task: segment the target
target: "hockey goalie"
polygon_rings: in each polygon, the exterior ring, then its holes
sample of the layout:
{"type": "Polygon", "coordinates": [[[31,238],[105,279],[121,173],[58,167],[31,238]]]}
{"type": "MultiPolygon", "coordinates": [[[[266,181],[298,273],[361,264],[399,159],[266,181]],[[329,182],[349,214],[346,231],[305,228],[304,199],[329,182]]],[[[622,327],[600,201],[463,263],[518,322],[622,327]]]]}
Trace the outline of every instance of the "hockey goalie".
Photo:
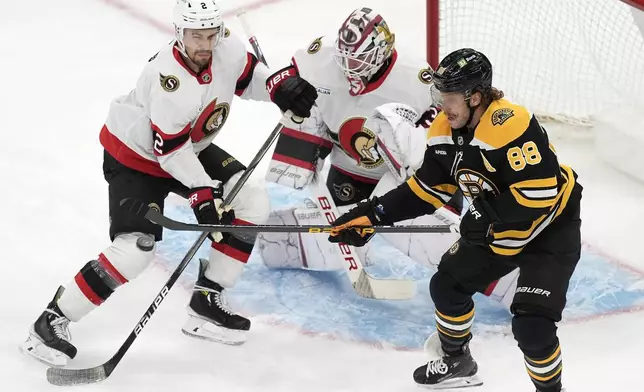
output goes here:
{"type": "MultiPolygon", "coordinates": [[[[421,165],[427,143],[426,137],[427,129],[439,111],[433,104],[429,93],[433,71],[426,62],[406,58],[395,49],[395,37],[381,15],[369,8],[361,8],[352,12],[342,25],[334,39],[318,37],[307,48],[296,51],[289,66],[276,74],[286,76],[272,81],[276,86],[292,75],[299,75],[317,88],[318,98],[310,116],[303,123],[286,122],[280,135],[266,176],[268,181],[298,190],[305,189],[311,194],[304,205],[273,211],[269,219],[270,224],[326,225],[331,223],[325,213],[331,207],[342,213],[370,196],[381,195],[403,182],[421,165]]],[[[321,271],[341,270],[343,259],[337,244],[329,243],[324,236],[292,233],[270,234],[259,235],[257,244],[266,266],[276,268],[298,268],[321,271]]],[[[386,241],[420,264],[435,270],[443,253],[458,239],[458,234],[395,234],[383,235],[386,241]]],[[[436,213],[400,223],[434,225],[447,224],[458,225],[462,208],[462,196],[452,198],[447,189],[436,213]]],[[[511,301],[514,291],[517,271],[490,285],[485,294],[501,302],[511,301]]],[[[355,249],[364,265],[371,265],[373,248],[369,245],[355,249]]]]}

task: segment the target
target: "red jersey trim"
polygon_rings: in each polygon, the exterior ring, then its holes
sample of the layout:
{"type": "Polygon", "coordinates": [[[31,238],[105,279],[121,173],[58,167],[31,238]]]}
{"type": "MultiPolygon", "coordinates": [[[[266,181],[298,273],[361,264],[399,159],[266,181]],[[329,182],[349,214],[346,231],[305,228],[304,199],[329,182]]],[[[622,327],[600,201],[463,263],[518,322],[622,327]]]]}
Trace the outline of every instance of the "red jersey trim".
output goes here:
{"type": "Polygon", "coordinates": [[[166,178],[173,178],[170,174],[163,170],[157,161],[153,161],[143,157],[130,148],[124,143],[109,131],[106,125],[104,125],[101,130],[99,137],[101,144],[109,154],[121,164],[129,168],[152,176],[166,178]]]}
{"type": "Polygon", "coordinates": [[[299,74],[299,69],[297,63],[294,56],[293,58],[292,56],[291,62],[297,73],[299,74]]]}
{"type": "Polygon", "coordinates": [[[171,140],[181,136],[190,132],[191,130],[191,124],[186,125],[181,131],[175,134],[168,134],[164,132],[155,124],[151,122],[150,121],[152,130],[158,133],[162,136],[164,140],[171,140]]]}
{"type": "Polygon", "coordinates": [[[369,184],[377,184],[379,180],[362,176],[349,172],[335,165],[331,165],[331,167],[339,172],[352,178],[358,181],[369,184]]]}
{"type": "Polygon", "coordinates": [[[235,93],[237,96],[241,96],[249,85],[253,76],[256,65],[257,66],[258,62],[257,58],[251,53],[247,52],[246,57],[246,64],[244,69],[242,73],[238,79],[236,83],[236,89],[235,93]]]}
{"type": "Polygon", "coordinates": [[[212,54],[211,56],[208,65],[204,70],[199,73],[194,72],[186,63],[182,55],[177,47],[173,45],[172,52],[174,57],[179,64],[189,73],[196,78],[199,84],[209,84],[212,80],[212,54]]]}

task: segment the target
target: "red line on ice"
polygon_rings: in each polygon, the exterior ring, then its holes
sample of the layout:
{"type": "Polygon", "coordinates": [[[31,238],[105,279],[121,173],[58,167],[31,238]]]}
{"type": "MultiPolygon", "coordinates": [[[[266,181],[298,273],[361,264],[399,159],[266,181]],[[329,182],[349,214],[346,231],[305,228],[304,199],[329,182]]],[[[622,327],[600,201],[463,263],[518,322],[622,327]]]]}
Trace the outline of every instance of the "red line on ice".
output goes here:
{"type": "MultiPolygon", "coordinates": [[[[137,8],[129,4],[123,0],[99,0],[107,5],[120,10],[126,13],[138,21],[148,25],[163,33],[169,34],[173,34],[173,29],[171,25],[160,21],[154,18],[143,10],[137,8]]],[[[224,18],[233,17],[242,12],[247,12],[256,10],[267,5],[279,3],[286,0],[257,0],[257,1],[223,12],[222,15],[224,18]]]]}

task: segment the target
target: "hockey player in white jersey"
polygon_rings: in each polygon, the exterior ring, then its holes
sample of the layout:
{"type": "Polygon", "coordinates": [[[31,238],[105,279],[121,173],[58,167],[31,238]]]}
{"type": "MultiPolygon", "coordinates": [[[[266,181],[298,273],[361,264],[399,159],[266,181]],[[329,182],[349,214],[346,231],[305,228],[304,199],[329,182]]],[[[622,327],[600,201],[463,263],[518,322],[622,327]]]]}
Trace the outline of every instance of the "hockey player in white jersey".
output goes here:
{"type": "MultiPolygon", "coordinates": [[[[243,42],[225,27],[218,6],[211,0],[178,0],[174,10],[175,39],[151,58],[131,93],[113,100],[99,139],[104,148],[104,176],[109,185],[110,245],[83,266],[69,283],[59,288],[50,304],[31,327],[28,339],[21,347],[24,352],[53,366],[63,366],[78,350],[72,345],[68,326],[70,321],[77,322],[109,298],[118,287],[135,278],[148,266],[154,256],[156,241],[162,240],[162,227],[135,216],[119,206],[124,198],[137,198],[162,212],[166,196],[171,192],[187,197],[199,223],[213,224],[260,224],[265,222],[269,211],[269,201],[263,186],[251,183],[245,184],[226,212],[219,211],[218,206],[240,177],[245,167],[212,142],[224,125],[230,112],[233,96],[262,101],[273,100],[284,111],[291,110],[296,116],[307,117],[316,97],[315,89],[300,77],[293,76],[269,97],[266,82],[270,75],[268,69],[246,50],[243,42]]],[[[188,308],[188,319],[182,331],[189,335],[230,344],[242,343],[251,321],[227,308],[222,291],[235,285],[256,241],[252,234],[228,235],[213,235],[210,259],[203,262],[188,308]]]]}
{"type": "MultiPolygon", "coordinates": [[[[394,35],[381,15],[369,8],[361,8],[353,11],[341,26],[336,37],[315,39],[307,48],[295,52],[291,64],[282,71],[300,75],[316,87],[319,95],[311,116],[301,124],[289,123],[283,130],[277,143],[266,180],[297,189],[309,188],[313,196],[305,206],[274,211],[269,219],[272,224],[329,224],[318,202],[335,204],[341,212],[358,202],[373,195],[381,195],[403,182],[422,162],[426,141],[426,129],[439,111],[433,105],[429,91],[432,81],[432,70],[425,61],[409,58],[396,50],[394,35]],[[330,156],[330,166],[325,186],[316,184],[326,158],[330,156]],[[417,123],[419,127],[390,127],[389,123],[397,124],[410,121],[417,123]]],[[[314,270],[339,270],[343,261],[337,246],[316,235],[262,233],[257,239],[263,260],[269,267],[302,268],[314,270]]],[[[386,240],[416,261],[434,269],[443,254],[459,237],[454,234],[409,235],[407,234],[382,235],[386,240]]],[[[458,222],[462,203],[457,197],[435,214],[416,218],[403,224],[443,224],[445,219],[458,222]]],[[[491,285],[486,294],[500,301],[512,290],[515,279],[511,276],[491,285]]],[[[370,245],[356,250],[364,263],[370,263],[370,245]]]]}

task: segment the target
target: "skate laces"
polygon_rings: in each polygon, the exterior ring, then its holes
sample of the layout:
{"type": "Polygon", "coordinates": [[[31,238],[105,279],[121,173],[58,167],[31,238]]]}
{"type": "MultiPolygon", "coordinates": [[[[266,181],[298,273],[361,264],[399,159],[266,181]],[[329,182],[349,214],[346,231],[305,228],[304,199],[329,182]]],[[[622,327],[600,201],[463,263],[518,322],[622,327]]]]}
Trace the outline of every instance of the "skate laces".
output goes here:
{"type": "Polygon", "coordinates": [[[443,375],[447,373],[449,369],[448,365],[446,364],[442,358],[441,359],[430,361],[428,362],[427,367],[426,376],[430,377],[430,374],[441,374],[443,375]]]}
{"type": "Polygon", "coordinates": [[[55,335],[59,338],[66,341],[71,341],[71,334],[68,327],[70,322],[70,320],[65,317],[61,316],[56,312],[49,309],[44,310],[54,316],[51,320],[50,323],[53,329],[55,335]]]}
{"type": "Polygon", "coordinates": [[[225,299],[220,291],[215,290],[202,286],[195,285],[195,290],[200,291],[204,293],[208,293],[207,297],[210,303],[212,303],[212,297],[214,297],[214,301],[216,306],[220,309],[227,314],[232,316],[236,315],[229,307],[225,299]]]}

